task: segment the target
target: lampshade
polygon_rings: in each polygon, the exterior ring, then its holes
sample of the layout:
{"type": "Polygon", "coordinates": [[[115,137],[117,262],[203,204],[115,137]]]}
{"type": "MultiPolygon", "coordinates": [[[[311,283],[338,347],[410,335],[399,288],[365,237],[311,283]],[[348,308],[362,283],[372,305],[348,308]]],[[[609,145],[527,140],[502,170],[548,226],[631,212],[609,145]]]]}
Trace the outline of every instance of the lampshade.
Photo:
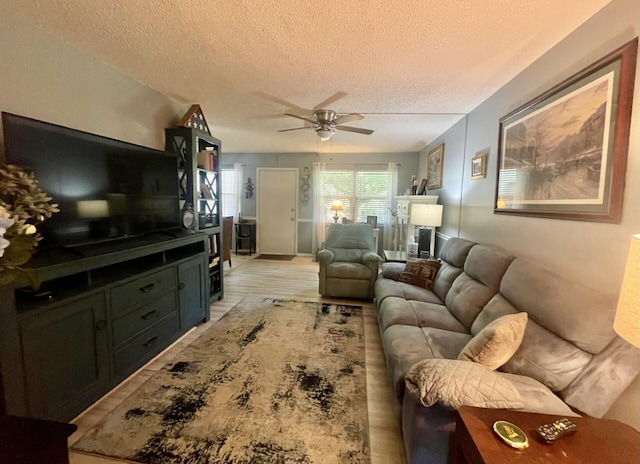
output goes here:
{"type": "Polygon", "coordinates": [[[318,136],[319,136],[321,141],[326,141],[330,139],[334,133],[334,131],[330,129],[323,128],[315,130],[318,136]]]}
{"type": "Polygon", "coordinates": [[[92,219],[103,218],[109,216],[109,203],[105,200],[87,200],[83,201],[77,201],[77,211],[78,217],[92,219]]]}
{"type": "Polygon", "coordinates": [[[614,330],[623,338],[635,346],[640,348],[640,234],[632,236],[632,237],[625,271],[614,323],[614,330]]]}
{"type": "Polygon", "coordinates": [[[442,223],[442,216],[443,206],[434,204],[411,204],[410,220],[410,224],[424,226],[439,227],[442,223]]]}
{"type": "Polygon", "coordinates": [[[332,211],[342,211],[343,209],[341,202],[338,200],[334,200],[336,201],[333,201],[331,208],[332,211]]]}

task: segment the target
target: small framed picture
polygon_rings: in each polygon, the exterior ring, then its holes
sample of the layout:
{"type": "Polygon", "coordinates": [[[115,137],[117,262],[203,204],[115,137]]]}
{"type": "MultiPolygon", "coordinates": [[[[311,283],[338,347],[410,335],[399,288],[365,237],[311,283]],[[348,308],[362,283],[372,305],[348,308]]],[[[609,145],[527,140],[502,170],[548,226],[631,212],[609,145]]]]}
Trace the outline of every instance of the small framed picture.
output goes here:
{"type": "Polygon", "coordinates": [[[427,180],[426,178],[423,178],[419,187],[417,191],[417,195],[424,195],[426,194],[427,180]]]}
{"type": "Polygon", "coordinates": [[[480,179],[486,177],[486,168],[488,152],[481,152],[471,159],[471,179],[480,179]]]}
{"type": "Polygon", "coordinates": [[[377,228],[377,216],[367,216],[367,224],[371,225],[373,229],[377,228]]]}

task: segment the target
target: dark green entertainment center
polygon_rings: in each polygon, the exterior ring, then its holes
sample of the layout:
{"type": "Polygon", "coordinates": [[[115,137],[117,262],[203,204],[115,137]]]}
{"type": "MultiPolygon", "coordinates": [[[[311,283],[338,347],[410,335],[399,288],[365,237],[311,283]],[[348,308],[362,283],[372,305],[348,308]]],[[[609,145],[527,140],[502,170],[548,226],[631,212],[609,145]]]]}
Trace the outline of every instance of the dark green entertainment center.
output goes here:
{"type": "Polygon", "coordinates": [[[167,129],[166,150],[178,154],[177,175],[179,180],[181,208],[187,201],[194,205],[198,220],[192,230],[176,228],[120,239],[69,247],[56,247],[38,252],[26,266],[43,282],[37,292],[0,285],[0,414],[68,422],[200,322],[210,320],[209,302],[223,298],[223,278],[221,254],[222,232],[220,213],[220,140],[188,127],[167,129]],[[200,166],[201,152],[209,152],[211,165],[200,166]]]}
{"type": "Polygon", "coordinates": [[[99,247],[85,246],[79,250],[85,257],[62,251],[35,257],[31,265],[43,281],[40,291],[43,296],[25,295],[6,287],[1,289],[2,307],[0,314],[0,362],[6,414],[64,421],[69,421],[199,322],[209,319],[207,286],[208,235],[200,233],[189,233],[178,230],[175,237],[165,234],[112,244],[117,249],[110,251],[108,244],[99,247]]]}

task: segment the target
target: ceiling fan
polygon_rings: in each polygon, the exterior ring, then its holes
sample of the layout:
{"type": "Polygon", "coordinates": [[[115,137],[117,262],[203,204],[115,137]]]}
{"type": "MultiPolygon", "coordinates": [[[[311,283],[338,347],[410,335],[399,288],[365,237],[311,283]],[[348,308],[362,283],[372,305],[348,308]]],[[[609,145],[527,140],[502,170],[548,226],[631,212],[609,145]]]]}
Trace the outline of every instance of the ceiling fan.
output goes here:
{"type": "Polygon", "coordinates": [[[279,130],[278,132],[283,132],[304,129],[314,129],[322,142],[330,139],[336,130],[340,130],[368,135],[372,134],[373,130],[359,128],[348,126],[344,126],[341,124],[364,119],[363,116],[357,113],[352,113],[338,116],[335,111],[328,109],[319,109],[314,111],[313,116],[302,116],[290,113],[284,113],[285,115],[297,118],[312,124],[290,129],[279,130]]]}

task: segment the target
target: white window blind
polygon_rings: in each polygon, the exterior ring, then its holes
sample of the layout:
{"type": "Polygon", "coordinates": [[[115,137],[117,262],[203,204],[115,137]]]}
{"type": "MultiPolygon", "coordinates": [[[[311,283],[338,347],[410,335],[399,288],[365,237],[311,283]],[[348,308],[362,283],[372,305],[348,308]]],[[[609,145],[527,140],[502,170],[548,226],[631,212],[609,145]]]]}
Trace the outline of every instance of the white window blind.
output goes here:
{"type": "Polygon", "coordinates": [[[339,217],[344,217],[357,223],[367,222],[367,216],[376,216],[379,223],[383,223],[388,205],[388,196],[390,185],[390,174],[386,171],[352,171],[348,170],[332,171],[327,170],[320,173],[322,205],[321,206],[325,222],[333,222],[334,211],[330,210],[333,201],[338,200],[342,203],[343,211],[339,213],[339,217]]]}
{"type": "Polygon", "coordinates": [[[234,169],[221,168],[221,184],[222,192],[221,196],[222,214],[224,216],[235,216],[235,206],[236,188],[235,173],[234,169]]]}

